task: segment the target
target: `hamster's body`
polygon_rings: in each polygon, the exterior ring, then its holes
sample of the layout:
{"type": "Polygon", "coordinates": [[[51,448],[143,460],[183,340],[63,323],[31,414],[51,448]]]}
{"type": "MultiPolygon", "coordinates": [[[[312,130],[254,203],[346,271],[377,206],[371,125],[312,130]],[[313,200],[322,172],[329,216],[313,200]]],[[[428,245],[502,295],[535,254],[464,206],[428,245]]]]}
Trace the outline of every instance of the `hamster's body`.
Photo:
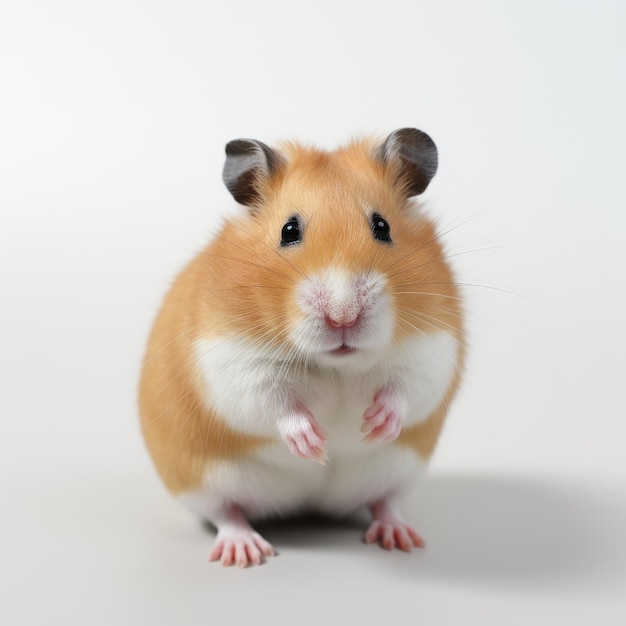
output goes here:
{"type": "Polygon", "coordinates": [[[431,454],[458,383],[463,359],[462,311],[460,297],[432,223],[407,198],[424,190],[436,168],[436,148],[425,134],[405,128],[390,135],[382,146],[364,140],[332,153],[287,144],[279,153],[258,142],[239,140],[228,145],[224,179],[237,201],[250,206],[250,214],[227,222],[218,237],[183,270],[167,296],[151,333],[140,385],[140,410],[145,441],[165,485],[188,507],[218,526],[218,539],[210,558],[247,566],[272,553],[271,546],[250,528],[246,519],[311,510],[341,515],[369,505],[375,519],[365,538],[407,550],[422,540],[392,509],[390,501],[418,477],[431,454]]]}

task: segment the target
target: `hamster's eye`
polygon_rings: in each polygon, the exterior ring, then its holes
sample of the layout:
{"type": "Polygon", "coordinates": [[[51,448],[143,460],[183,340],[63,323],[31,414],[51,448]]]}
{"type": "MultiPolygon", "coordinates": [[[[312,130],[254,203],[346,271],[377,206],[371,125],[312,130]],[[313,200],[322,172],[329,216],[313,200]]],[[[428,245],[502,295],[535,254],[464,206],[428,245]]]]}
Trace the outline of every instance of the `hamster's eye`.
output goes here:
{"type": "Polygon", "coordinates": [[[297,217],[293,216],[283,226],[281,234],[281,246],[287,246],[300,243],[301,241],[301,231],[300,224],[297,217]]]}
{"type": "Polygon", "coordinates": [[[373,213],[371,220],[371,228],[374,238],[380,241],[387,242],[391,242],[392,240],[390,234],[390,227],[387,221],[378,213],[373,213]]]}

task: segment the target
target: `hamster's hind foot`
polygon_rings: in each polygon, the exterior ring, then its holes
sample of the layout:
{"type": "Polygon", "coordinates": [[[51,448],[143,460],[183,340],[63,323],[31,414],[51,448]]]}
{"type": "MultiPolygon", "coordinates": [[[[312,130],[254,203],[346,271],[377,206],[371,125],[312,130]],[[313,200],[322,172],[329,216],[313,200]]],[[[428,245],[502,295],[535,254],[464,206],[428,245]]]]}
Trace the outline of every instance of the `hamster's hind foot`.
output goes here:
{"type": "Polygon", "coordinates": [[[225,513],[223,519],[218,526],[218,531],[215,543],[209,554],[209,561],[220,561],[223,566],[238,565],[241,569],[254,565],[259,565],[264,561],[264,557],[274,556],[274,551],[270,543],[268,542],[251,527],[239,507],[232,505],[225,513]]]}
{"type": "Polygon", "coordinates": [[[424,547],[425,543],[423,539],[412,527],[408,525],[398,513],[384,500],[380,500],[370,506],[370,510],[374,518],[370,526],[365,535],[364,539],[367,544],[378,542],[384,549],[391,550],[396,548],[410,553],[413,547],[424,547]]]}

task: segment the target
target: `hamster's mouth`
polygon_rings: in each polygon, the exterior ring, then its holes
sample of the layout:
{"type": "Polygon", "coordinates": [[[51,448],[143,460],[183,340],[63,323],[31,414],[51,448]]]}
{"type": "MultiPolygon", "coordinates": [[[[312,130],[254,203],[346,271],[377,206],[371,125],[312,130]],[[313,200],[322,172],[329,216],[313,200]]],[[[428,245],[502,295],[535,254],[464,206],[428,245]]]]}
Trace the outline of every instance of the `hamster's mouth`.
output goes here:
{"type": "Polygon", "coordinates": [[[337,356],[345,355],[353,353],[357,351],[357,349],[350,346],[344,343],[340,347],[330,351],[331,356],[332,355],[337,356]]]}

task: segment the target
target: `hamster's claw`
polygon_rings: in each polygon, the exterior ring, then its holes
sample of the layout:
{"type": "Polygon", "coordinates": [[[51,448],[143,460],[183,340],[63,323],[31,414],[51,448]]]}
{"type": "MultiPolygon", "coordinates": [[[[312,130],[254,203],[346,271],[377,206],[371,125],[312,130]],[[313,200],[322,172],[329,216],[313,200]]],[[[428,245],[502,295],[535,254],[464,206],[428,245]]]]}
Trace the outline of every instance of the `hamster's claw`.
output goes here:
{"type": "Polygon", "coordinates": [[[404,398],[394,386],[383,387],[375,396],[373,404],[363,413],[363,423],[360,430],[364,433],[363,442],[368,443],[376,442],[387,443],[394,441],[400,434],[404,419],[405,407],[404,398]]]}
{"type": "Polygon", "coordinates": [[[326,452],[326,434],[309,411],[303,405],[298,405],[294,411],[279,419],[277,424],[279,433],[291,452],[300,458],[313,460],[323,465],[328,459],[326,452]]]}

